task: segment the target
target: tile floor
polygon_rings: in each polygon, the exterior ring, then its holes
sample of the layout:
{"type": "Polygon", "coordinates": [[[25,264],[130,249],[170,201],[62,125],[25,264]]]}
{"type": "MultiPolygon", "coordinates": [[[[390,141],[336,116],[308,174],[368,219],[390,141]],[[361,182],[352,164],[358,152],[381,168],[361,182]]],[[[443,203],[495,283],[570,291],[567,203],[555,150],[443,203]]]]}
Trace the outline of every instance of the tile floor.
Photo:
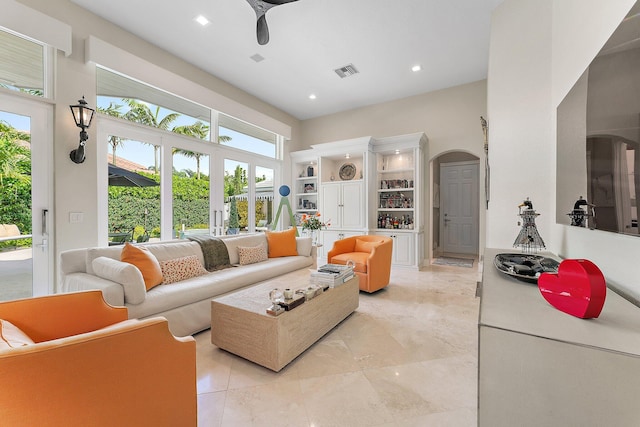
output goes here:
{"type": "MultiPolygon", "coordinates": [[[[475,298],[476,284],[481,275],[477,260],[472,268],[433,265],[421,271],[394,269],[389,287],[372,295],[361,293],[359,309],[282,370],[276,373],[219,349],[210,343],[210,330],[197,334],[197,378],[199,426],[353,427],[360,426],[476,426],[477,326],[479,299],[475,298]]],[[[288,275],[287,280],[303,280],[309,275],[307,270],[288,275]]]]}

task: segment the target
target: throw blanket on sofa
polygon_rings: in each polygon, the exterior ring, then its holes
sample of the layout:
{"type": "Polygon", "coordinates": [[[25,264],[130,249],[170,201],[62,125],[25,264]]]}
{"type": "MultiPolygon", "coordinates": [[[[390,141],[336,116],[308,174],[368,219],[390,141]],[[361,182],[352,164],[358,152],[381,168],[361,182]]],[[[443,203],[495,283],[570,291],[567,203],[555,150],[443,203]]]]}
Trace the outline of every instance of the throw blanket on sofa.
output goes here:
{"type": "Polygon", "coordinates": [[[228,251],[226,246],[223,241],[216,237],[205,235],[195,235],[187,237],[189,240],[197,242],[201,247],[203,253],[205,264],[205,269],[210,272],[227,268],[232,267],[230,263],[228,251]]]}

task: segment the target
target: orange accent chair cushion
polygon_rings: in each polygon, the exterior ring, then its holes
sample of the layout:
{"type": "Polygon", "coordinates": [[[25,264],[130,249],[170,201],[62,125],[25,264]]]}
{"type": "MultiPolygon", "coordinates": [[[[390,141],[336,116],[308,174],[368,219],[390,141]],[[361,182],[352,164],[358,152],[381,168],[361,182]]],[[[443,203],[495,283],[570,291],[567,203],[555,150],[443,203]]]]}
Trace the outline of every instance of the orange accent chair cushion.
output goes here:
{"type": "Polygon", "coordinates": [[[360,290],[371,293],[383,288],[389,284],[391,267],[393,240],[387,236],[369,235],[364,235],[360,236],[354,236],[335,241],[332,249],[327,254],[327,263],[346,265],[349,260],[355,263],[354,271],[360,280],[360,290]]]}
{"type": "Polygon", "coordinates": [[[159,263],[155,256],[145,248],[126,243],[121,253],[121,261],[129,263],[134,265],[141,271],[147,291],[160,284],[163,282],[163,277],[161,268],[159,263]]]}
{"type": "Polygon", "coordinates": [[[268,257],[272,258],[290,256],[298,256],[296,241],[296,228],[291,228],[288,230],[276,232],[277,231],[265,231],[268,244],[268,257]]]}

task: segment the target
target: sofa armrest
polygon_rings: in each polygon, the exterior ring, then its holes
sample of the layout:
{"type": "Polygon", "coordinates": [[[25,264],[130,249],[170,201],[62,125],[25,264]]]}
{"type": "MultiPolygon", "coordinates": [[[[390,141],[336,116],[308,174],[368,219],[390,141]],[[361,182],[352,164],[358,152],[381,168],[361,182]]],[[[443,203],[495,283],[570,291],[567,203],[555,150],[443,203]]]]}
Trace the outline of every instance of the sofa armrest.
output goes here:
{"type": "Polygon", "coordinates": [[[107,304],[103,298],[101,290],[51,295],[47,296],[10,301],[0,303],[0,317],[11,322],[37,343],[89,332],[120,322],[128,318],[127,309],[123,307],[114,307],[107,304]]]}
{"type": "Polygon", "coordinates": [[[51,425],[74,425],[111,426],[115,424],[137,426],[197,426],[195,341],[192,337],[176,338],[171,335],[165,318],[153,318],[141,321],[130,320],[96,331],[0,352],[0,376],[2,383],[0,390],[0,417],[3,425],[20,426],[51,425]]]}
{"type": "Polygon", "coordinates": [[[367,260],[367,271],[370,277],[376,277],[376,279],[384,282],[388,282],[390,278],[393,246],[393,240],[389,239],[390,240],[372,248],[372,252],[367,260]]]}
{"type": "Polygon", "coordinates": [[[101,290],[104,298],[107,303],[113,306],[125,306],[124,287],[119,283],[102,278],[92,274],[84,273],[73,273],[66,276],[62,285],[62,293],[75,292],[93,290],[101,290]]]}

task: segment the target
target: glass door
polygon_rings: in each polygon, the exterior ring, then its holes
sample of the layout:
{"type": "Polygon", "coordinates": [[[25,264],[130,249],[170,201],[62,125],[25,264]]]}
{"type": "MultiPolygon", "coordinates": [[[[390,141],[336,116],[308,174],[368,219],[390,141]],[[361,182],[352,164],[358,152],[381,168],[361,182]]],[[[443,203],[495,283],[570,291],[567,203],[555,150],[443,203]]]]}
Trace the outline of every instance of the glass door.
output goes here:
{"type": "Polygon", "coordinates": [[[50,106],[37,102],[15,97],[3,96],[0,100],[0,300],[4,301],[53,293],[52,242],[54,236],[50,227],[53,222],[51,206],[53,189],[52,185],[51,148],[52,141],[51,134],[52,111],[50,106]]]}

